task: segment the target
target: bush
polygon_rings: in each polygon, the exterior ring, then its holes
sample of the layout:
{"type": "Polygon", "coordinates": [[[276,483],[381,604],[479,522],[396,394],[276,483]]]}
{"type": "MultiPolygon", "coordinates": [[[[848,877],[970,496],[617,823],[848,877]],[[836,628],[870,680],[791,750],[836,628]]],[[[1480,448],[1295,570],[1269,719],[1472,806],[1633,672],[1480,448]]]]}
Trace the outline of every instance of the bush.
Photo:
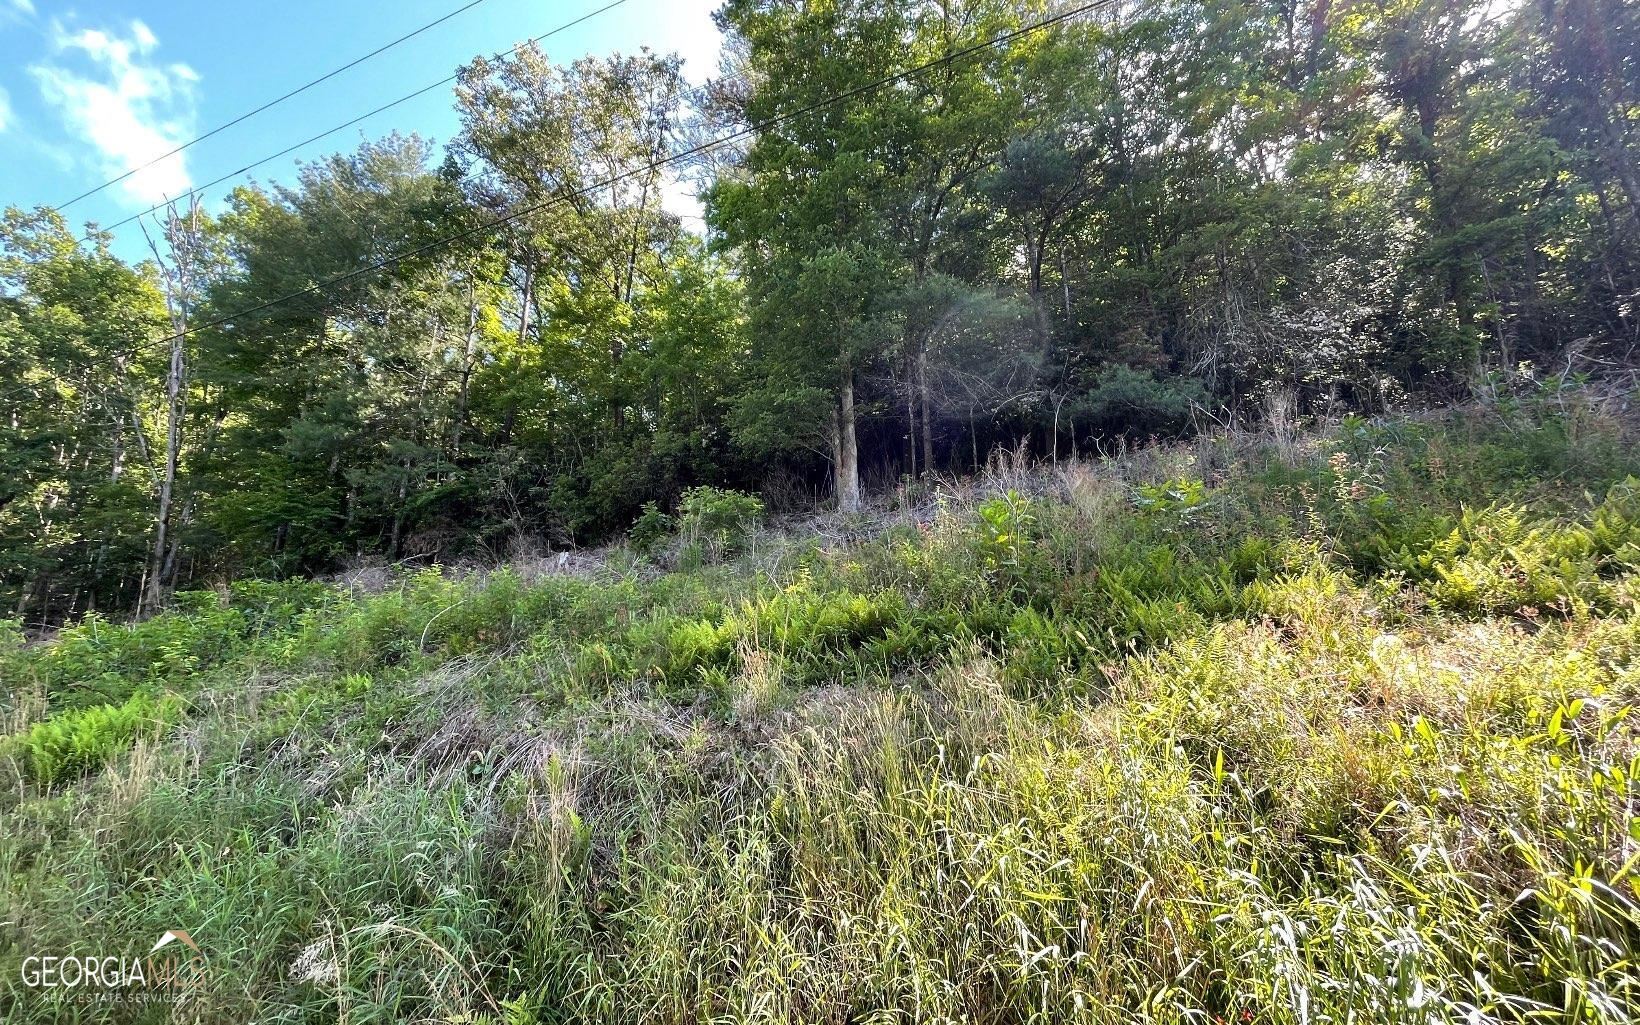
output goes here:
{"type": "Polygon", "coordinates": [[[688,551],[694,558],[685,561],[711,561],[740,551],[750,530],[761,520],[764,509],[762,501],[754,495],[702,485],[685,491],[680,499],[678,520],[680,533],[688,551]]]}
{"type": "Polygon", "coordinates": [[[644,504],[641,514],[629,530],[628,537],[633,548],[641,554],[648,554],[654,551],[672,532],[676,524],[674,518],[661,511],[655,501],[649,501],[644,504]]]}
{"type": "Polygon", "coordinates": [[[1207,391],[1201,380],[1186,377],[1158,378],[1153,372],[1116,364],[1104,368],[1096,386],[1071,402],[1063,413],[1079,426],[1091,427],[1096,433],[1140,436],[1181,434],[1189,427],[1191,410],[1209,400],[1207,391]]]}
{"type": "Polygon", "coordinates": [[[978,509],[983,557],[988,568],[995,570],[1018,565],[1021,553],[1029,542],[1029,534],[1036,521],[1031,501],[1012,489],[1004,494],[982,503],[978,509]]]}
{"type": "Polygon", "coordinates": [[[115,625],[94,613],[60,633],[55,643],[40,649],[36,664],[52,708],[86,708],[101,703],[120,704],[143,684],[170,681],[184,682],[194,679],[202,669],[220,664],[242,650],[248,631],[247,617],[241,610],[227,606],[212,592],[183,592],[176,595],[177,609],[131,625],[115,625]]]}
{"type": "Polygon", "coordinates": [[[26,666],[28,661],[25,646],[25,636],[20,623],[15,620],[0,619],[0,679],[5,681],[1,694],[14,694],[24,683],[27,678],[26,666]]]}
{"type": "Polygon", "coordinates": [[[1207,503],[1208,493],[1202,480],[1181,478],[1156,484],[1143,484],[1138,487],[1135,506],[1144,513],[1166,522],[1186,523],[1207,503]]]}

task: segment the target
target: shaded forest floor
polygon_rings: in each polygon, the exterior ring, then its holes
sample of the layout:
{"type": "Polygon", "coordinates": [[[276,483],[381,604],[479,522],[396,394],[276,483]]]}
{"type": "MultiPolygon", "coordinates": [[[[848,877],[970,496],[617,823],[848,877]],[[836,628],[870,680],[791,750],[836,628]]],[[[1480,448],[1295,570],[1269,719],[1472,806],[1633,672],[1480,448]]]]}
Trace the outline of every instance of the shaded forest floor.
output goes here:
{"type": "Polygon", "coordinates": [[[376,593],[313,582],[244,582],[130,628],[92,620],[43,645],[0,644],[5,690],[0,746],[0,935],[7,1021],[697,1021],[1250,1022],[1627,1021],[1640,1001],[1636,698],[1640,686],[1640,450],[1613,405],[1560,397],[1414,419],[1347,420],[1310,434],[1229,435],[1052,468],[999,459],[981,480],[914,485],[878,517],[720,539],[728,555],[664,548],[659,562],[608,552],[594,573],[404,574],[376,593]],[[180,927],[202,946],[206,965],[180,1004],[89,1003],[18,987],[15,965],[29,953],[136,952],[180,927]]]}

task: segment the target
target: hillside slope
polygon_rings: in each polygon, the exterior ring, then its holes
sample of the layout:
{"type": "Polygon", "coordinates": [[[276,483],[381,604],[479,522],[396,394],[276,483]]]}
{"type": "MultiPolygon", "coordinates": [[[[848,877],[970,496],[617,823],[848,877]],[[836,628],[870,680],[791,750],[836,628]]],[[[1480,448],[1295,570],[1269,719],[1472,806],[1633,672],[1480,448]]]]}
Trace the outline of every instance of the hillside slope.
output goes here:
{"type": "Polygon", "coordinates": [[[658,573],[638,559],[604,579],[414,574],[375,596],[304,582],[246,582],[130,628],[89,621],[44,646],[0,646],[7,687],[0,839],[8,1021],[689,1021],[1257,1022],[1628,1021],[1640,1000],[1636,697],[1640,690],[1640,461],[1624,428],[1586,405],[1557,401],[1535,408],[1340,425],[1310,438],[1225,437],[1055,468],[1001,467],[991,480],[913,487],[905,506],[928,510],[854,544],[756,534],[726,563],[658,573]],[[14,967],[28,953],[139,949],[181,927],[204,949],[205,967],[181,1004],[86,1003],[73,993],[20,988],[14,967]]]}

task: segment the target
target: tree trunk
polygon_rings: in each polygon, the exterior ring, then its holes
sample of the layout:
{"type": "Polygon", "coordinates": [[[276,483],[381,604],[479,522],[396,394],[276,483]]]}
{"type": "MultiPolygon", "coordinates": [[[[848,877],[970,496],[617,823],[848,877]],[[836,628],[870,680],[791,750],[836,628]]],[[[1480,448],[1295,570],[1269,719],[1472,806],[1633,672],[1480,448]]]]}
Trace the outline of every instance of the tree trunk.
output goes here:
{"type": "Polygon", "coordinates": [[[620,369],[624,356],[624,344],[617,333],[611,340],[610,347],[611,372],[610,387],[610,412],[613,431],[613,439],[618,442],[625,423],[623,398],[620,382],[620,369]]]}
{"type": "Polygon", "coordinates": [[[1072,301],[1071,290],[1068,272],[1068,261],[1065,247],[1061,245],[1059,253],[1059,264],[1063,297],[1063,312],[1068,324],[1070,320],[1072,301]]]}
{"type": "Polygon", "coordinates": [[[1600,113],[1602,142],[1601,155],[1616,178],[1627,201],[1630,211],[1632,224],[1640,226],[1640,176],[1629,156],[1628,143],[1618,122],[1614,120],[1609,111],[1602,107],[1600,113]]]}
{"type": "Polygon", "coordinates": [[[167,428],[165,458],[161,476],[153,547],[144,605],[146,610],[152,612],[158,608],[163,598],[165,567],[181,437],[183,356],[185,340],[181,332],[186,330],[186,311],[178,305],[177,329],[173,334],[167,383],[167,428]]]}
{"type": "Polygon", "coordinates": [[[839,511],[850,514],[859,512],[861,503],[853,376],[852,367],[845,364],[840,380],[839,409],[834,429],[835,481],[839,511]]]}
{"type": "MultiPolygon", "coordinates": [[[[524,265],[524,278],[521,290],[521,306],[519,324],[518,348],[514,356],[514,377],[520,368],[521,362],[521,350],[527,342],[530,320],[530,313],[533,300],[534,266],[532,261],[524,265]]],[[[517,413],[517,402],[516,398],[509,402],[501,433],[501,442],[509,442],[515,426],[517,413]]]]}
{"type": "Polygon", "coordinates": [[[469,315],[463,357],[456,411],[451,434],[451,449],[452,461],[459,460],[461,453],[461,439],[470,400],[470,383],[474,368],[474,357],[479,317],[479,306],[475,295],[470,301],[469,315]]]}
{"type": "Polygon", "coordinates": [[[918,449],[918,422],[917,418],[915,380],[913,369],[916,359],[914,354],[907,360],[906,373],[905,408],[907,428],[907,472],[912,476],[917,475],[918,449]]]}
{"type": "Polygon", "coordinates": [[[119,382],[116,401],[120,407],[114,411],[112,446],[113,450],[110,477],[110,483],[117,483],[123,474],[126,455],[125,420],[123,413],[123,406],[125,402],[126,362],[124,356],[119,356],[114,362],[117,381],[119,382]]]}
{"type": "Polygon", "coordinates": [[[922,464],[924,473],[932,471],[934,456],[931,425],[931,402],[928,369],[929,358],[926,339],[924,344],[919,348],[916,371],[921,417],[922,464]]]}
{"type": "Polygon", "coordinates": [[[167,573],[175,564],[172,540],[173,508],[180,457],[184,408],[183,386],[189,314],[196,285],[200,239],[200,206],[194,197],[185,216],[172,205],[167,209],[164,227],[169,250],[169,267],[151,236],[147,239],[163,275],[172,330],[166,389],[166,438],[155,519],[154,539],[145,589],[138,608],[152,613],[161,605],[167,584],[167,573]]]}
{"type": "Polygon", "coordinates": [[[1041,236],[1035,236],[1028,231],[1026,235],[1026,255],[1028,267],[1028,276],[1027,289],[1029,297],[1034,304],[1038,304],[1043,287],[1042,274],[1042,264],[1044,256],[1044,248],[1045,230],[1041,236]]]}
{"type": "Polygon", "coordinates": [[[1060,414],[1064,399],[1062,395],[1055,398],[1054,412],[1052,428],[1053,433],[1051,447],[1053,465],[1057,466],[1059,462],[1059,434],[1060,414]]]}
{"type": "Polygon", "coordinates": [[[407,462],[401,466],[401,475],[397,491],[397,501],[390,539],[389,554],[391,559],[397,561],[402,557],[402,538],[405,519],[405,505],[407,497],[407,482],[410,468],[407,462]]]}

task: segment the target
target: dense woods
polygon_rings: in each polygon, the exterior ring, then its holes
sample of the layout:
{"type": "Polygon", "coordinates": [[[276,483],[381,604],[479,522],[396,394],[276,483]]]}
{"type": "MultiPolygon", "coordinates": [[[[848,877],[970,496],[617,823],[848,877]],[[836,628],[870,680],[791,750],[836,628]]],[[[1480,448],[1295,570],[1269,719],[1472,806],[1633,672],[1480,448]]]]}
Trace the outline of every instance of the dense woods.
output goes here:
{"type": "Polygon", "coordinates": [[[1025,32],[1071,6],[1015,0],[921,2],[729,0],[718,15],[729,41],[719,77],[690,90],[676,57],[646,51],[561,65],[534,47],[462,68],[454,98],[464,128],[446,147],[395,134],[304,168],[291,184],[241,187],[216,215],[180,204],[149,228],[153,258],[133,267],[53,209],[7,210],[0,232],[0,363],[6,423],[0,442],[0,610],[33,624],[162,604],[173,590],[234,578],[310,574],[359,555],[439,559],[505,553],[520,537],[586,545],[626,531],[647,501],[669,508],[693,484],[832,495],[845,512],[868,490],[908,475],[972,467],[996,444],[1024,439],[1041,456],[1182,433],[1249,408],[1369,408],[1457,396],[1500,376],[1630,365],[1640,334],[1640,7],[1622,0],[1539,0],[1513,5],[1434,0],[1113,3],[1025,32]],[[680,171],[702,190],[704,227],[668,213],[662,197],[680,171]]]}

